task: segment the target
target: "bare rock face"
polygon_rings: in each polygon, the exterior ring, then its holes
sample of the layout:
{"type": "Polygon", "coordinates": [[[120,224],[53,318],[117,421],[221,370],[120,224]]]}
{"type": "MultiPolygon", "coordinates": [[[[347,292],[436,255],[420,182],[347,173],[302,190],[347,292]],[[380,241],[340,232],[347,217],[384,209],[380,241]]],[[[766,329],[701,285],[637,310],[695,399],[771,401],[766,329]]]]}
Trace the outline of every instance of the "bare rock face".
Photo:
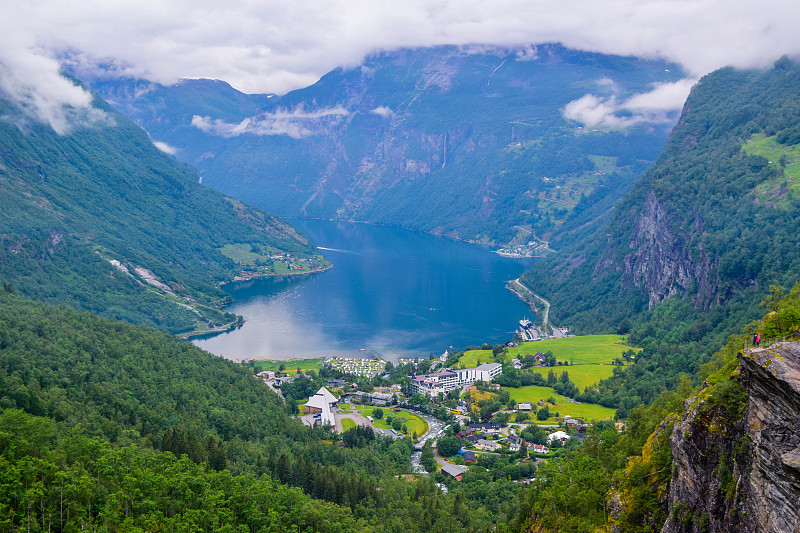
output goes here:
{"type": "Polygon", "coordinates": [[[685,414],[675,427],[671,442],[674,458],[669,507],[669,517],[661,533],[757,533],[762,532],[799,533],[800,526],[800,342],[783,342],[769,348],[752,350],[740,356],[739,382],[747,392],[747,407],[743,417],[737,421],[723,404],[711,405],[704,391],[687,401],[685,414]]]}
{"type": "MultiPolygon", "coordinates": [[[[659,302],[684,293],[695,285],[697,290],[694,302],[700,307],[707,307],[716,292],[716,280],[709,279],[713,264],[700,245],[698,256],[694,261],[690,252],[693,236],[681,234],[673,229],[669,214],[657,198],[655,192],[651,190],[648,194],[644,209],[638,218],[630,244],[631,251],[625,256],[623,270],[624,274],[623,286],[636,286],[645,290],[648,296],[651,309],[659,302]]],[[[695,215],[695,229],[699,235],[702,231],[702,219],[695,215]]]]}

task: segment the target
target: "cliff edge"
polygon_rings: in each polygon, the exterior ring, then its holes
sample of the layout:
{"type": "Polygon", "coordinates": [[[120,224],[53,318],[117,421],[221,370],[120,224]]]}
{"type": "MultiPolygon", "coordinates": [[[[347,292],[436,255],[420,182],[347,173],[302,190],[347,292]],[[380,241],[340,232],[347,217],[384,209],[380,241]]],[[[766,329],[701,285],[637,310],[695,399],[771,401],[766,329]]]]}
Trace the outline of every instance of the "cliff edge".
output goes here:
{"type": "Polygon", "coordinates": [[[703,390],[686,402],[684,415],[675,426],[671,439],[673,470],[669,500],[669,515],[661,533],[711,533],[800,532],[800,358],[800,342],[781,342],[766,348],[754,349],[739,354],[739,365],[730,382],[703,390]]]}

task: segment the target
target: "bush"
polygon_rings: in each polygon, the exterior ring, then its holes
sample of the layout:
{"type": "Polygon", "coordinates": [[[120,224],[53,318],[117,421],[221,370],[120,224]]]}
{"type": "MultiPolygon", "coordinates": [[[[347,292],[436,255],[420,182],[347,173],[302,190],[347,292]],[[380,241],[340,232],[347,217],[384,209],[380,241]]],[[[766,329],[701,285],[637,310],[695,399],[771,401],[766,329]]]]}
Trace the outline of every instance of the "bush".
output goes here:
{"type": "Polygon", "coordinates": [[[456,436],[447,436],[439,439],[437,445],[439,454],[444,457],[450,457],[458,453],[461,448],[461,439],[456,436]]]}

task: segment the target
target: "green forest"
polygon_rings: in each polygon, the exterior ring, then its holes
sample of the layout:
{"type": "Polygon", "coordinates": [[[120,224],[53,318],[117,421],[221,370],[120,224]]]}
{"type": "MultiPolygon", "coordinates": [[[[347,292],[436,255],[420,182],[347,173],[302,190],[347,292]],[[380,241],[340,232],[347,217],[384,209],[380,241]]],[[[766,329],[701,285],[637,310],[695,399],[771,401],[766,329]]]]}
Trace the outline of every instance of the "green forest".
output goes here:
{"type": "Polygon", "coordinates": [[[159,151],[145,132],[98,98],[94,109],[106,119],[90,127],[78,126],[66,135],[59,135],[49,127],[29,121],[22,110],[1,99],[0,105],[0,211],[0,276],[20,293],[45,302],[66,305],[134,323],[144,323],[175,334],[210,329],[235,322],[237,317],[218,309],[230,298],[218,286],[243,272],[286,273],[285,262],[270,258],[278,253],[294,255],[305,271],[325,268],[328,264],[304,236],[276,217],[268,215],[199,185],[196,170],[159,151]],[[251,251],[246,261],[224,255],[223,250],[241,242],[251,251]]]}
{"type": "Polygon", "coordinates": [[[486,464],[444,495],[427,476],[410,482],[395,476],[411,473],[411,439],[396,440],[355,428],[341,440],[329,431],[303,426],[279,397],[254,376],[250,368],[221,359],[164,333],[61,307],[32,302],[0,290],[0,516],[1,531],[157,530],[342,531],[485,531],[516,516],[518,485],[510,480],[501,459],[486,464]]]}

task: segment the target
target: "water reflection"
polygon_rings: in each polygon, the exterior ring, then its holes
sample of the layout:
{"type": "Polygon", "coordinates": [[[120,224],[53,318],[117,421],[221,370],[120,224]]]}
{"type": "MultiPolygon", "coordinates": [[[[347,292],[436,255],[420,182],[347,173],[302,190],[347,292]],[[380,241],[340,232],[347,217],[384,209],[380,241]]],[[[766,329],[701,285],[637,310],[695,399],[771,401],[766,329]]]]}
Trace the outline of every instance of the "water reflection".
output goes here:
{"type": "Polygon", "coordinates": [[[531,311],[504,287],[504,281],[518,276],[526,267],[526,262],[502,258],[482,248],[429,235],[404,230],[349,223],[321,221],[295,221],[335,266],[329,271],[308,277],[259,280],[229,285],[227,289],[236,301],[228,309],[245,317],[246,323],[238,330],[194,342],[205,349],[232,359],[253,358],[286,359],[296,357],[379,354],[392,361],[401,356],[426,356],[429,352],[440,353],[451,345],[457,347],[484,342],[500,342],[510,339],[519,319],[531,311]]]}

